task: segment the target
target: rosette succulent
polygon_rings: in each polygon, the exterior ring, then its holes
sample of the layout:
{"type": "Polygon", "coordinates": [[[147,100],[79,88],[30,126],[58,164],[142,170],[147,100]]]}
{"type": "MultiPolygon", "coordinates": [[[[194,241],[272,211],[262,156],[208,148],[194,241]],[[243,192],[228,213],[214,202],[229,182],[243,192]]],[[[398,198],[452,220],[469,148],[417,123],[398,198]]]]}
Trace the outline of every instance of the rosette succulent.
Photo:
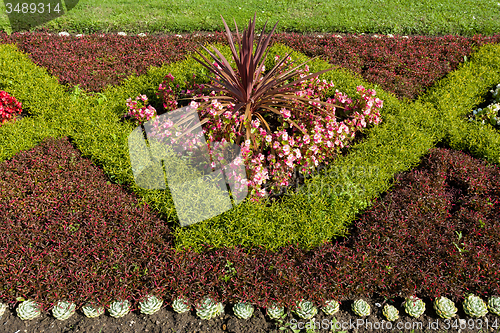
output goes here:
{"type": "Polygon", "coordinates": [[[325,306],[324,306],[320,309],[327,315],[332,315],[339,311],[339,306],[340,308],[339,302],[338,302],[334,300],[329,300],[325,302],[325,306]]]}
{"type": "Polygon", "coordinates": [[[26,300],[21,303],[16,310],[16,311],[18,315],[21,320],[31,320],[37,317],[41,314],[41,305],[32,300],[26,300]]]}
{"type": "Polygon", "coordinates": [[[144,301],[140,302],[139,306],[141,313],[150,315],[155,313],[160,309],[163,304],[163,301],[152,295],[148,295],[144,301]]]}
{"type": "Polygon", "coordinates": [[[354,313],[359,316],[363,317],[364,316],[369,316],[370,314],[371,309],[369,304],[363,300],[358,300],[354,301],[351,307],[354,313]]]}
{"type": "Polygon", "coordinates": [[[284,308],[283,306],[279,306],[275,303],[272,303],[271,306],[266,308],[266,312],[271,319],[273,319],[277,320],[284,316],[284,308]]]}
{"type": "Polygon", "coordinates": [[[458,311],[454,303],[449,299],[445,297],[440,297],[435,300],[433,306],[436,312],[440,317],[445,319],[449,319],[455,316],[457,311],[458,311]]]}
{"type": "Polygon", "coordinates": [[[190,311],[191,307],[189,304],[189,302],[186,298],[180,297],[179,297],[175,299],[172,304],[173,310],[178,313],[182,313],[190,311]]]}
{"type": "Polygon", "coordinates": [[[425,311],[425,303],[419,298],[415,296],[411,296],[407,298],[404,304],[404,307],[407,314],[413,317],[417,318],[421,316],[425,311]]]}
{"type": "Polygon", "coordinates": [[[52,310],[53,315],[56,319],[61,320],[65,320],[67,319],[74,314],[76,309],[76,305],[73,303],[68,302],[64,301],[61,301],[56,304],[52,310]]]}
{"type": "Polygon", "coordinates": [[[385,317],[390,321],[394,321],[398,319],[399,317],[399,311],[394,306],[387,304],[386,304],[383,309],[382,312],[385,317]]]}
{"type": "Polygon", "coordinates": [[[254,312],[254,308],[252,304],[245,302],[239,302],[233,306],[233,311],[236,316],[241,319],[248,319],[252,316],[254,312]]]}
{"type": "Polygon", "coordinates": [[[129,313],[130,307],[130,303],[127,299],[123,301],[114,301],[110,306],[109,310],[108,310],[111,316],[115,318],[120,318],[124,316],[129,313]]]}
{"type": "Polygon", "coordinates": [[[318,310],[314,305],[312,302],[308,301],[301,300],[301,302],[296,306],[294,311],[300,318],[305,319],[307,320],[312,318],[317,314],[318,310]]]}
{"type": "Polygon", "coordinates": [[[470,294],[465,298],[465,299],[463,303],[463,308],[465,313],[470,316],[472,317],[476,317],[477,318],[482,317],[487,314],[488,311],[485,303],[480,297],[470,294]]]}
{"type": "Polygon", "coordinates": [[[488,301],[488,310],[492,313],[498,315],[496,316],[500,316],[500,297],[498,296],[491,296],[488,301]]]}
{"type": "Polygon", "coordinates": [[[197,306],[196,313],[200,318],[205,320],[209,320],[218,316],[224,314],[224,307],[222,303],[216,303],[212,298],[208,297],[207,297],[197,306]]]}
{"type": "Polygon", "coordinates": [[[0,318],[3,315],[7,308],[7,305],[2,303],[0,303],[0,318]]]}
{"type": "Polygon", "coordinates": [[[104,307],[95,308],[89,304],[86,304],[86,305],[82,307],[82,311],[83,311],[86,317],[90,318],[94,318],[99,317],[102,313],[103,315],[105,311],[104,307]]]}

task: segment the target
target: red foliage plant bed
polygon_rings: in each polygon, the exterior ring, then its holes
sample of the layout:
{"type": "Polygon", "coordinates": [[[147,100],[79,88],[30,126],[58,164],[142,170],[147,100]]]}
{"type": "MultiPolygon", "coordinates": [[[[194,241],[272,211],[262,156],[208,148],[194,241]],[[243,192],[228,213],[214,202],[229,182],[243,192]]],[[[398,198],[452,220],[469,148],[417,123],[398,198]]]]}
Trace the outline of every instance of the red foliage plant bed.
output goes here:
{"type": "Polygon", "coordinates": [[[419,168],[398,176],[394,188],[379,198],[356,222],[351,236],[344,240],[326,243],[314,250],[306,252],[292,245],[273,253],[261,248],[241,248],[209,249],[199,254],[189,250],[175,252],[168,223],[159,218],[145,205],[139,205],[136,199],[121,186],[108,183],[101,171],[80,155],[67,138],[58,140],[49,139],[29,152],[23,152],[0,164],[0,300],[15,305],[17,296],[42,302],[46,310],[62,299],[75,302],[78,308],[88,303],[107,306],[116,299],[130,299],[133,311],[145,294],[153,294],[169,303],[178,296],[184,296],[195,302],[210,294],[218,301],[234,303],[242,299],[264,308],[274,300],[289,307],[304,298],[323,306],[325,300],[334,299],[341,301],[375,293],[388,297],[415,295],[434,298],[443,295],[457,302],[468,291],[483,295],[500,294],[499,276],[500,250],[500,175],[498,167],[488,165],[461,152],[443,149],[432,149],[419,168]]]}
{"type": "MultiPolygon", "coordinates": [[[[360,75],[367,81],[378,85],[385,90],[393,93],[399,98],[414,99],[437,80],[458,67],[473,51],[474,46],[500,42],[500,35],[465,37],[452,35],[439,37],[413,36],[406,38],[399,36],[392,38],[385,36],[378,38],[366,35],[349,35],[338,38],[333,35],[326,35],[321,38],[297,34],[279,33],[272,36],[270,46],[277,42],[282,43],[310,57],[319,56],[331,64],[347,68],[360,75]]],[[[0,43],[10,43],[17,44],[21,51],[28,53],[35,63],[48,69],[49,73],[57,77],[60,83],[72,87],[80,83],[80,88],[90,92],[100,92],[108,85],[119,85],[128,75],[144,75],[150,66],[159,66],[185,59],[188,53],[200,43],[205,44],[221,43],[228,46],[224,32],[217,32],[210,35],[193,33],[180,38],[174,35],[157,36],[151,35],[146,37],[109,35],[100,38],[98,33],[82,37],[50,35],[46,32],[16,34],[9,35],[0,33],[0,43]]]]}
{"type": "Polygon", "coordinates": [[[406,38],[399,36],[394,37],[382,36],[375,37],[370,35],[347,35],[340,38],[330,35],[319,38],[310,36],[302,36],[295,34],[278,34],[273,41],[282,43],[310,57],[319,56],[331,64],[347,68],[360,75],[367,81],[379,85],[383,89],[393,93],[399,98],[413,99],[422,93],[435,82],[457,68],[460,63],[464,61],[464,56],[469,57],[475,46],[481,46],[488,43],[500,43],[500,35],[467,37],[451,35],[435,37],[429,36],[410,36],[406,38]]]}
{"type": "MultiPolygon", "coordinates": [[[[148,36],[144,37],[132,36],[108,35],[100,37],[98,33],[82,37],[51,35],[45,31],[37,33],[14,33],[10,36],[5,33],[0,33],[0,43],[16,44],[20,50],[29,54],[30,58],[38,65],[47,68],[48,72],[58,78],[60,84],[72,87],[79,84],[81,89],[91,92],[101,92],[108,85],[114,86],[119,84],[131,75],[145,75],[150,66],[160,67],[164,64],[175,62],[185,59],[189,50],[197,45],[194,38],[181,38],[174,36],[148,36]]],[[[224,34],[218,33],[211,37],[204,37],[205,41],[211,43],[226,43],[224,34]]]]}

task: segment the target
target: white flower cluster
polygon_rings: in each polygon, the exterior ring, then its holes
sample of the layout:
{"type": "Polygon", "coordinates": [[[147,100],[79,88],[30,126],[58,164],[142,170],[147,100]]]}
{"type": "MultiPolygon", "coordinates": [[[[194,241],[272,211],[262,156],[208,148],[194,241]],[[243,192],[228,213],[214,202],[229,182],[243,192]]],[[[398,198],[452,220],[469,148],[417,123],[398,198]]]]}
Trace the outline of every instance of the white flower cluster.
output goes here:
{"type": "MultiPolygon", "coordinates": [[[[70,36],[70,33],[64,31],[57,34],[60,36],[66,37],[70,36]]],[[[120,36],[127,36],[127,33],[123,32],[118,32],[117,35],[120,36]]],[[[136,35],[139,37],[144,37],[147,35],[144,33],[140,33],[136,35]]],[[[80,38],[84,36],[84,34],[76,34],[75,36],[78,38],[80,38]]],[[[105,37],[105,35],[103,34],[98,35],[101,37],[105,37]]],[[[183,37],[180,35],[175,35],[178,37],[183,37]]],[[[23,34],[25,33],[20,33],[23,34]]],[[[51,35],[53,34],[48,34],[51,35]]]]}

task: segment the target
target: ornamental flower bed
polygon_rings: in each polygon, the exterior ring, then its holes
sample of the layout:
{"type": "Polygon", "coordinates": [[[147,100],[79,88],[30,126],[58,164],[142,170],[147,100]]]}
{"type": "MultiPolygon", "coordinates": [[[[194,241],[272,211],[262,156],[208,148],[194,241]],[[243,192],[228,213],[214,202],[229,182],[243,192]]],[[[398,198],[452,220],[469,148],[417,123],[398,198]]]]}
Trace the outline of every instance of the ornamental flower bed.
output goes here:
{"type": "MultiPolygon", "coordinates": [[[[208,248],[202,252],[173,250],[170,227],[151,210],[134,198],[125,187],[110,184],[100,170],[83,158],[66,137],[60,140],[50,139],[29,152],[23,152],[0,164],[0,201],[0,244],[9,251],[0,253],[0,301],[15,305],[19,318],[31,321],[49,308],[58,320],[68,320],[80,308],[88,317],[98,317],[106,310],[113,318],[122,318],[137,310],[146,315],[155,315],[164,304],[182,312],[193,310],[202,319],[215,320],[225,314],[227,303],[238,318],[248,321],[261,306],[272,319],[284,318],[283,307],[303,319],[310,320],[321,312],[328,315],[338,312],[337,304],[348,305],[355,315],[369,318],[378,310],[360,298],[375,295],[385,298],[378,312],[391,321],[405,313],[417,319],[431,308],[442,318],[454,317],[456,310],[454,304],[462,303],[460,307],[467,316],[477,318],[500,313],[498,297],[491,295],[500,293],[498,271],[500,230],[497,217],[500,209],[498,167],[489,165],[460,152],[434,148],[417,169],[397,176],[393,190],[383,195],[356,222],[351,236],[345,240],[327,243],[309,252],[294,246],[285,247],[277,253],[258,248],[251,249],[239,247],[216,250],[208,248]]],[[[130,107],[151,111],[146,116],[155,115],[151,108],[136,105],[129,99],[130,107]]],[[[372,94],[360,87],[358,92],[365,93],[367,105],[372,94]]],[[[259,126],[248,126],[266,138],[259,126]]],[[[293,114],[286,110],[280,113],[286,119],[293,114]]],[[[335,100],[348,99],[339,93],[335,100]]],[[[138,101],[147,102],[147,98],[140,95],[138,101]]],[[[241,137],[251,134],[237,133],[241,137]]]]}

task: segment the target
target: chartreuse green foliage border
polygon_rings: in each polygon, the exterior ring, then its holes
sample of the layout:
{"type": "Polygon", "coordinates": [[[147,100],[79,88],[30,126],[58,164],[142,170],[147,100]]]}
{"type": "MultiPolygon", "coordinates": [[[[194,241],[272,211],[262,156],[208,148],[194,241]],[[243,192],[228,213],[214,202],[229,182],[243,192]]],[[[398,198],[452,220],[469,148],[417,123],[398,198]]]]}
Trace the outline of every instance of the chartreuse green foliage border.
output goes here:
{"type": "MultiPolygon", "coordinates": [[[[339,69],[323,74],[321,78],[335,83],[335,88],[354,98],[356,86],[361,84],[369,88],[376,88],[378,97],[384,100],[383,122],[368,132],[367,138],[355,146],[345,155],[340,157],[327,169],[309,180],[300,192],[289,196],[280,204],[265,205],[248,202],[209,220],[185,228],[175,227],[176,247],[200,250],[203,243],[218,247],[239,245],[246,246],[260,245],[273,250],[289,243],[298,243],[303,249],[310,249],[333,237],[346,235],[350,223],[355,219],[356,213],[368,206],[370,201],[390,188],[394,173],[408,170],[418,164],[422,156],[439,141],[447,141],[453,148],[466,149],[494,163],[499,163],[499,133],[493,129],[466,122],[463,116],[482,100],[486,92],[500,81],[500,45],[488,45],[483,47],[465,64],[442,80],[426,94],[411,104],[403,102],[345,70],[339,69]]],[[[180,85],[195,73],[201,80],[203,71],[201,65],[191,59],[157,68],[151,67],[147,74],[139,77],[131,76],[120,86],[107,88],[104,92],[108,100],[98,105],[95,98],[76,98],[74,102],[54,78],[11,45],[1,45],[0,50],[0,88],[15,96],[34,116],[0,127],[0,161],[6,160],[22,150],[29,150],[41,142],[44,138],[70,136],[80,151],[102,169],[115,182],[126,185],[170,222],[176,222],[175,210],[168,191],[145,190],[135,186],[128,155],[127,138],[135,126],[119,120],[126,111],[125,99],[146,93],[153,104],[158,102],[155,92],[167,73],[172,73],[180,85]]],[[[274,55],[284,55],[292,50],[282,45],[276,45],[271,48],[265,67],[269,69],[274,65],[274,55]]],[[[326,62],[317,59],[308,64],[312,73],[330,67],[326,62]]],[[[217,45],[226,58],[230,59],[229,47],[217,45]]],[[[308,58],[294,51],[293,60],[303,62],[308,58]]]]}
{"type": "Polygon", "coordinates": [[[487,44],[480,49],[478,53],[474,54],[472,61],[465,63],[460,70],[452,73],[432,87],[428,93],[420,99],[434,103],[439,113],[451,112],[455,116],[452,123],[446,126],[446,134],[443,141],[454,149],[467,151],[472,155],[479,158],[483,158],[491,163],[500,164],[500,138],[499,133],[492,125],[484,125],[479,122],[469,122],[466,116],[476,105],[484,101],[487,92],[500,82],[500,44],[487,44]]]}

